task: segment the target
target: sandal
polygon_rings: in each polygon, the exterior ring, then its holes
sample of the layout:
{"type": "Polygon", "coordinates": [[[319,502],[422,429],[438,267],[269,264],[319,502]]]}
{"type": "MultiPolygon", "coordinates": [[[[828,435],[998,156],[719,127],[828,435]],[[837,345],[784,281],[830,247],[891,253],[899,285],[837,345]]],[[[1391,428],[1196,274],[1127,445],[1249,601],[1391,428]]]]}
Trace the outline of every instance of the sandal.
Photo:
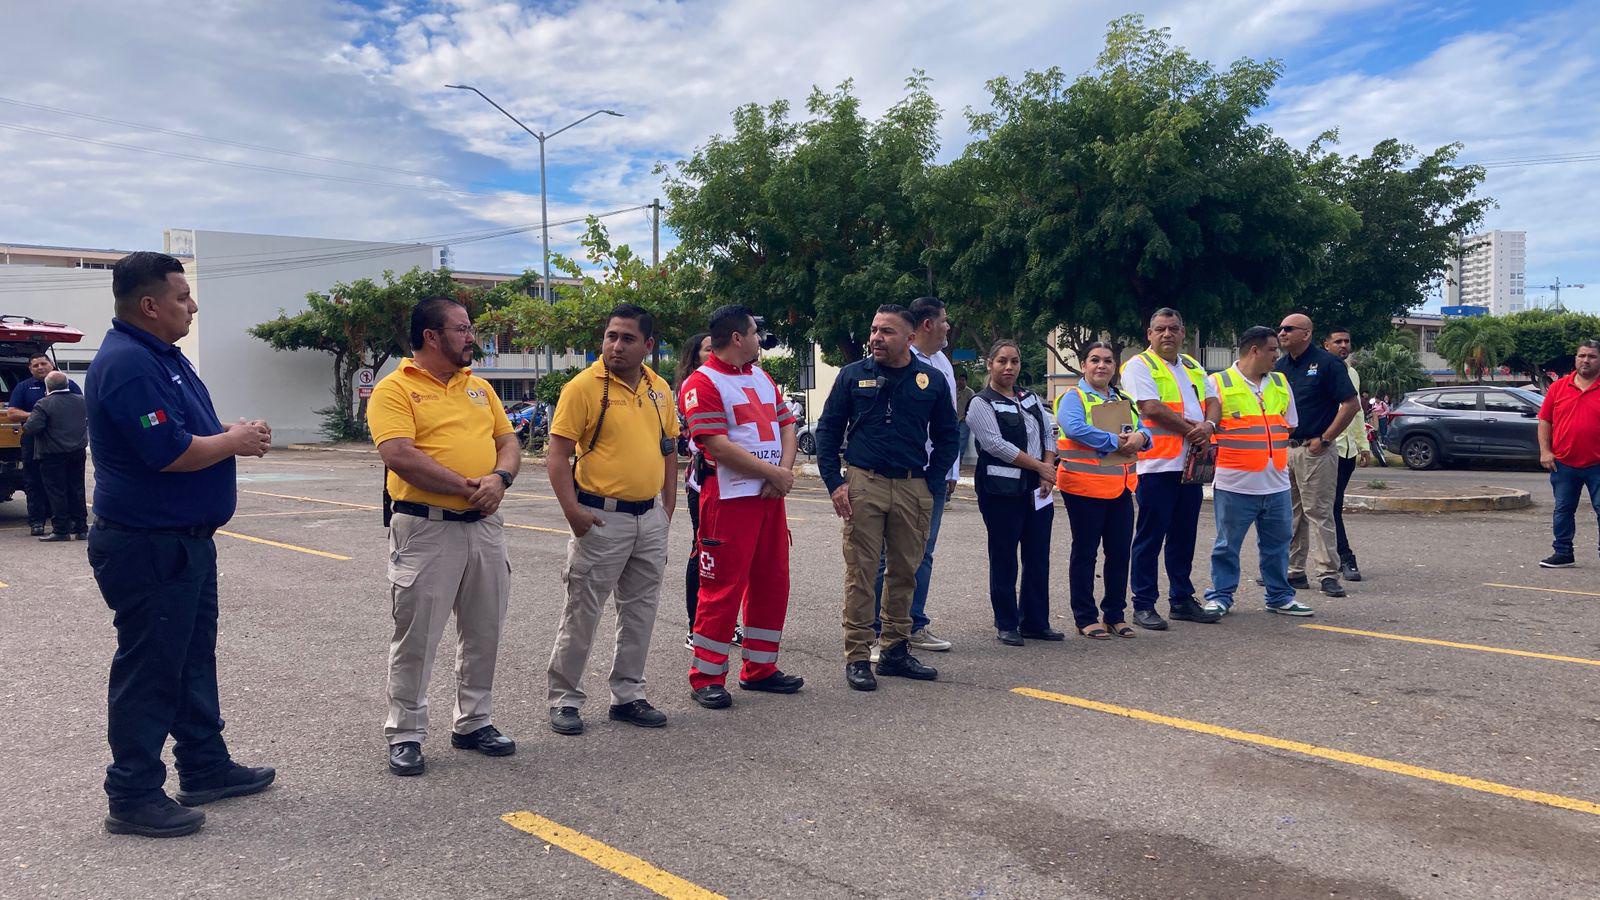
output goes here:
{"type": "Polygon", "coordinates": [[[1084,637],[1096,640],[1108,640],[1110,636],[1105,627],[1097,622],[1079,629],[1080,632],[1084,637]]]}
{"type": "Polygon", "coordinates": [[[1136,635],[1134,629],[1125,622],[1120,622],[1108,625],[1111,632],[1122,638],[1134,638],[1136,635]]]}

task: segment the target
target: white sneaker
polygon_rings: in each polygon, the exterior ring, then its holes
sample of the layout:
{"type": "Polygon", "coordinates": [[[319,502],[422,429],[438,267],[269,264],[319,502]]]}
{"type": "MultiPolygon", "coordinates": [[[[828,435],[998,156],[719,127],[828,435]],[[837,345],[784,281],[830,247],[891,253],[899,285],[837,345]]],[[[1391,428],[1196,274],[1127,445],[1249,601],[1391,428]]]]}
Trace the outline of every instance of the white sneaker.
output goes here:
{"type": "Polygon", "coordinates": [[[912,633],[908,642],[912,649],[935,652],[949,651],[952,647],[951,642],[938,637],[927,628],[923,628],[912,633]]]}
{"type": "Polygon", "coordinates": [[[1203,600],[1201,604],[1202,609],[1208,612],[1212,612],[1225,617],[1231,609],[1215,600],[1203,600]]]}
{"type": "Polygon", "coordinates": [[[870,662],[874,664],[878,663],[880,658],[880,647],[878,643],[873,643],[870,648],[870,662]]]}

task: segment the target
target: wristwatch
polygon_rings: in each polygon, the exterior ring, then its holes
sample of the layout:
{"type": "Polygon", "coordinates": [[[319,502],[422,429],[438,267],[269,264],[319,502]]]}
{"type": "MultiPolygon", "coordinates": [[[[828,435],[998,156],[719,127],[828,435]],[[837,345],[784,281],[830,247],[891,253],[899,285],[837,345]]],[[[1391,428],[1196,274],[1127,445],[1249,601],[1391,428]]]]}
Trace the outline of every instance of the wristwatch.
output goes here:
{"type": "Polygon", "coordinates": [[[491,473],[499,476],[504,483],[505,488],[509,489],[512,485],[514,481],[514,476],[506,470],[495,470],[491,473]]]}

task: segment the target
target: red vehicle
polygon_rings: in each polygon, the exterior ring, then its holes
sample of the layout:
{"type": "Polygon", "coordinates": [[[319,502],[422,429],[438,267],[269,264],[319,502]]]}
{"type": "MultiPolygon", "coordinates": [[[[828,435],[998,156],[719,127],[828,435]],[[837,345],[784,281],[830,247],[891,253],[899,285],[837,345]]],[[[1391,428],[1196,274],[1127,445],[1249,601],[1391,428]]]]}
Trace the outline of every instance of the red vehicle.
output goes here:
{"type": "MultiPolygon", "coordinates": [[[[42,351],[53,355],[52,348],[57,343],[77,343],[84,338],[83,332],[60,323],[45,322],[18,315],[0,315],[0,392],[0,402],[6,401],[17,384],[29,378],[28,359],[33,353],[42,351]]],[[[0,501],[9,500],[13,493],[22,490],[24,481],[20,446],[22,425],[0,417],[0,501]]]]}

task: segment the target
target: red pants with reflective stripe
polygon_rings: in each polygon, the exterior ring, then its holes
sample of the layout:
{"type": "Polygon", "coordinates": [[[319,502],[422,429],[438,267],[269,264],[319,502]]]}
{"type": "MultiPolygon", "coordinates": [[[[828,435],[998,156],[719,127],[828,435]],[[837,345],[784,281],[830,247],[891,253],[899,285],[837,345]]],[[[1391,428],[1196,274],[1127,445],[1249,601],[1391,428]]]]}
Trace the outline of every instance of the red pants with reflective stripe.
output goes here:
{"type": "Polygon", "coordinates": [[[789,597],[789,535],[783,498],[744,497],[722,500],[717,479],[713,475],[702,487],[700,499],[700,524],[697,537],[700,581],[697,610],[693,628],[694,659],[688,674],[692,689],[726,682],[734,627],[742,617],[744,628],[741,681],[762,680],[777,671],[776,660],[789,597]]]}

